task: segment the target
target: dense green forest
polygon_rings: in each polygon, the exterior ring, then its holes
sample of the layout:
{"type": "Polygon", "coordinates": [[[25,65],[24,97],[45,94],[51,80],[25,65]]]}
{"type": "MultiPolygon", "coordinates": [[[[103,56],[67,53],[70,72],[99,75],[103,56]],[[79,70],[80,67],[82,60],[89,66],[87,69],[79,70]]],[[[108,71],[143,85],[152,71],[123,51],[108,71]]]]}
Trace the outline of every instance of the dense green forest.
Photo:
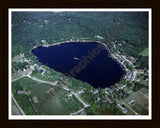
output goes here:
{"type": "Polygon", "coordinates": [[[52,44],[57,42],[69,40],[71,39],[76,40],[79,38],[85,38],[91,40],[99,40],[94,37],[98,35],[104,38],[101,42],[107,43],[108,47],[113,51],[113,42],[117,43],[122,45],[118,48],[121,53],[126,55],[135,57],[137,60],[135,65],[139,68],[148,68],[148,62],[147,64],[148,57],[145,57],[140,54],[144,49],[148,48],[148,12],[63,12],[59,13],[49,12],[12,12],[12,57],[20,53],[24,53],[28,57],[32,57],[32,53],[28,53],[33,46],[35,46],[45,43],[41,40],[45,40],[47,44],[52,44]]]}

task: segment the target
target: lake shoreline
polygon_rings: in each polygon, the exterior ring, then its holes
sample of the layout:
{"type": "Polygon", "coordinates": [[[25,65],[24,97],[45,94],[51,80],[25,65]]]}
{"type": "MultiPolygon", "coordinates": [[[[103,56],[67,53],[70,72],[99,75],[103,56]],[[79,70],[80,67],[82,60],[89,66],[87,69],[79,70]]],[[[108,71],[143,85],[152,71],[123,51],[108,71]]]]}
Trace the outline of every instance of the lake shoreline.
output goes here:
{"type": "Polygon", "coordinates": [[[121,78],[120,80],[124,78],[125,77],[127,73],[126,74],[127,70],[123,64],[119,61],[117,57],[114,56],[116,55],[113,55],[107,45],[108,44],[103,43],[99,41],[92,41],[88,40],[90,41],[65,41],[52,44],[49,44],[45,46],[46,45],[41,45],[35,46],[29,51],[31,52],[37,48],[40,47],[49,47],[58,46],[69,43],[94,43],[102,45],[106,48],[104,49],[107,49],[108,53],[109,53],[111,58],[115,60],[120,66],[123,70],[124,72],[125,70],[125,73],[121,78]]]}
{"type": "Polygon", "coordinates": [[[106,47],[110,54],[111,54],[110,50],[106,44],[99,41],[92,41],[88,40],[90,41],[65,41],[52,44],[49,44],[45,46],[46,45],[42,45],[34,46],[30,51],[30,52],[35,49],[39,47],[49,47],[62,45],[68,43],[95,43],[100,44],[106,47]]]}

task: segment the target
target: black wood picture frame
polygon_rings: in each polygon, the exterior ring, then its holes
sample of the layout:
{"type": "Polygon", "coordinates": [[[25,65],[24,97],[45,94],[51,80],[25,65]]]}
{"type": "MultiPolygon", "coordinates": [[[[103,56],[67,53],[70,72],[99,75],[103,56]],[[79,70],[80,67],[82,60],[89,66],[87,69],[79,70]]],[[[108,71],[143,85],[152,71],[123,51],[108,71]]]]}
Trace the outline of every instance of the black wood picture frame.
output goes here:
{"type": "Polygon", "coordinates": [[[0,22],[1,20],[0,27],[1,31],[0,49],[1,56],[0,65],[1,72],[0,79],[1,80],[0,87],[0,96],[1,94],[0,103],[0,121],[4,128],[18,128],[22,127],[27,128],[43,127],[47,128],[54,127],[73,127],[77,128],[84,127],[93,127],[91,128],[100,127],[116,128],[118,127],[129,128],[127,127],[146,128],[156,128],[160,126],[160,109],[159,111],[160,105],[160,90],[159,74],[160,70],[159,65],[159,60],[160,56],[158,48],[159,50],[160,35],[159,37],[160,19],[160,3],[156,0],[134,0],[130,1],[126,0],[44,0],[46,1],[38,0],[2,0],[0,6],[1,4],[0,11],[0,22]],[[151,8],[152,10],[152,119],[150,120],[9,120],[8,117],[8,9],[10,8],[151,8]]]}

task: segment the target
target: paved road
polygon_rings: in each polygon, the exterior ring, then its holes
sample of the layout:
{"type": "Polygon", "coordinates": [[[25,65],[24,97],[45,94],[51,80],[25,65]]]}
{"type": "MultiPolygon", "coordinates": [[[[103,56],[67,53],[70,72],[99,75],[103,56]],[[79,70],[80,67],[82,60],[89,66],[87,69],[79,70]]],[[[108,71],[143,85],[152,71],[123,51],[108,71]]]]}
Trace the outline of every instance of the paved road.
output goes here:
{"type": "Polygon", "coordinates": [[[50,85],[55,85],[55,82],[50,82],[41,80],[33,77],[29,75],[26,76],[36,81],[43,83],[52,84],[50,85]]]}
{"type": "Polygon", "coordinates": [[[122,55],[123,58],[131,65],[135,68],[135,64],[134,66],[133,63],[124,56],[122,55]]]}
{"type": "Polygon", "coordinates": [[[12,82],[13,82],[22,78],[27,76],[28,75],[23,75],[17,78],[12,80],[12,82]]]}
{"type": "Polygon", "coordinates": [[[72,94],[76,96],[81,103],[86,107],[87,107],[91,106],[89,105],[82,100],[77,94],[71,91],[72,94]]]}
{"type": "Polygon", "coordinates": [[[133,109],[123,102],[122,104],[126,105],[132,112],[134,112],[135,115],[138,115],[138,113],[133,110],[133,109]]]}
{"type": "Polygon", "coordinates": [[[85,110],[83,109],[86,107],[83,108],[80,110],[76,112],[71,114],[71,115],[75,115],[85,110]]]}

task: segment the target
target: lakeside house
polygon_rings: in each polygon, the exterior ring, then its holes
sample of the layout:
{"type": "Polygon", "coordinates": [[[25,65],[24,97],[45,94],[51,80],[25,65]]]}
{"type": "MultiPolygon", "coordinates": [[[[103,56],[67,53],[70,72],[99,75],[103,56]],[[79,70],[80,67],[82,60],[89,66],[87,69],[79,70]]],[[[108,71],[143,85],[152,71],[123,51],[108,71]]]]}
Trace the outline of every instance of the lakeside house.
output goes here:
{"type": "Polygon", "coordinates": [[[97,37],[99,39],[104,39],[104,38],[98,35],[94,37],[97,37]]]}
{"type": "Polygon", "coordinates": [[[124,85],[120,87],[118,87],[118,89],[122,89],[128,85],[124,85]]]}
{"type": "Polygon", "coordinates": [[[80,90],[82,91],[79,91],[79,94],[84,93],[84,90],[80,90]]]}

